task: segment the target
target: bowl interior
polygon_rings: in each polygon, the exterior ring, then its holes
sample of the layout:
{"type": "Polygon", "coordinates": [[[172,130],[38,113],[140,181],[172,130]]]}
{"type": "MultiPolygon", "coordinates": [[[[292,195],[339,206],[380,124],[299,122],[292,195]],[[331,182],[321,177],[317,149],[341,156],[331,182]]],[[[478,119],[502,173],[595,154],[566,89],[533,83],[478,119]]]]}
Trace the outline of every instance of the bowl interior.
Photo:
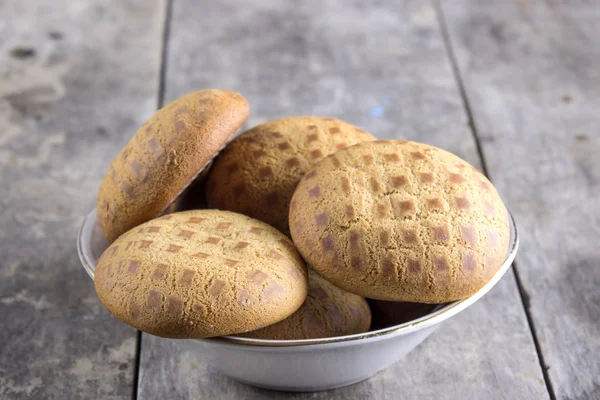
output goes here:
{"type": "MultiPolygon", "coordinates": [[[[503,264],[488,283],[477,292],[468,298],[432,307],[429,312],[418,318],[399,324],[387,326],[361,334],[315,339],[293,340],[273,340],[246,338],[231,336],[209,339],[222,341],[234,344],[274,347],[308,345],[343,342],[379,337],[388,334],[404,334],[440,323],[465,309],[477,301],[495,285],[509,268],[515,258],[519,242],[515,223],[511,213],[509,213],[510,229],[509,251],[503,264]]],[[[90,277],[94,280],[94,273],[97,261],[109,244],[96,222],[96,211],[94,208],[86,217],[78,234],[77,243],[78,253],[83,266],[90,277]]]]}

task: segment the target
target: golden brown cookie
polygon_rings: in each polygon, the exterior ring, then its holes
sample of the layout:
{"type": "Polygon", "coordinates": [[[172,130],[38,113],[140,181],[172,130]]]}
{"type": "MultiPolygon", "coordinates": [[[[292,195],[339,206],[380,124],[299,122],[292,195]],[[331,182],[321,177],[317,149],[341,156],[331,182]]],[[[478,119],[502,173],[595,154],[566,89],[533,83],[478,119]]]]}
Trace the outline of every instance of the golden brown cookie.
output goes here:
{"type": "Polygon", "coordinates": [[[177,99],[156,112],[136,133],[113,161],[102,181],[97,200],[97,217],[98,223],[107,239],[111,242],[128,230],[161,214],[210,161],[227,141],[247,120],[249,113],[249,107],[245,99],[239,94],[231,91],[214,89],[194,92],[177,99]]]}
{"type": "Polygon", "coordinates": [[[289,205],[294,189],[301,177],[318,161],[324,157],[337,151],[360,142],[374,140],[373,136],[354,126],[335,119],[319,117],[288,117],[262,124],[242,134],[231,143],[216,160],[208,178],[206,196],[210,208],[224,209],[241,213],[271,224],[289,236],[288,220],[289,205]]]}
{"type": "Polygon", "coordinates": [[[145,223],[120,236],[99,258],[95,274],[95,285],[98,296],[107,309],[124,322],[140,330],[159,336],[175,338],[198,338],[234,334],[258,329],[285,319],[299,308],[306,298],[308,287],[306,267],[290,240],[274,228],[264,223],[236,213],[214,210],[194,210],[170,214],[145,223]]]}
{"type": "Polygon", "coordinates": [[[371,312],[365,299],[338,288],[327,281],[309,268],[308,272],[309,280],[309,286],[308,297],[298,311],[282,321],[258,330],[239,335],[245,337],[276,340],[294,340],[333,337],[368,332],[371,322],[371,312]]]}
{"type": "Polygon", "coordinates": [[[290,208],[290,227],[293,240],[306,261],[325,278],[337,286],[365,297],[383,300],[429,303],[442,303],[468,297],[484,285],[501,266],[507,254],[510,231],[507,211],[493,185],[477,170],[455,155],[425,144],[402,141],[380,141],[360,144],[341,151],[321,161],[304,176],[295,191],[290,208]]]}

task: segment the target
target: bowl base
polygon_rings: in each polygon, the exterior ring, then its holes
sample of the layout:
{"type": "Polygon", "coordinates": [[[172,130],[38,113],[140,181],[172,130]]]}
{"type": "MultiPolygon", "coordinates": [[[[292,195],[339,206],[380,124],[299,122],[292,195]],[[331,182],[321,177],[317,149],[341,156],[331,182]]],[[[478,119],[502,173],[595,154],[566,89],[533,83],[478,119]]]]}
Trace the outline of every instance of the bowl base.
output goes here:
{"type": "Polygon", "coordinates": [[[357,379],[346,382],[340,383],[335,383],[328,385],[316,387],[310,386],[281,386],[262,384],[243,380],[232,377],[231,378],[239,382],[252,386],[263,389],[278,391],[289,392],[316,392],[336,389],[352,385],[367,379],[373,375],[369,375],[357,379]]]}

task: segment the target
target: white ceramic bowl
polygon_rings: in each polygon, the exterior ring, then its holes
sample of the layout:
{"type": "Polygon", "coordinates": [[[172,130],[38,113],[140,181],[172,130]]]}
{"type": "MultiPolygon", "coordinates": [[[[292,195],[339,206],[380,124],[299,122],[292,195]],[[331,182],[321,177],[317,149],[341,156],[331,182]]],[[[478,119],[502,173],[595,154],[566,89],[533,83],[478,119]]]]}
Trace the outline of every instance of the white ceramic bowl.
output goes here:
{"type": "MultiPolygon", "coordinates": [[[[290,341],[243,338],[231,336],[207,339],[179,340],[197,353],[199,358],[227,376],[248,384],[264,388],[289,391],[318,391],[341,387],[361,381],[396,362],[426,339],[440,323],[462,311],[477,301],[495,285],[508,269],[514,260],[519,242],[515,224],[511,214],[511,237],[509,249],[505,262],[490,281],[471,297],[443,305],[423,317],[402,324],[364,333],[339,337],[290,341]]],[[[96,223],[95,208],[85,219],[78,236],[78,253],[84,267],[93,280],[96,261],[109,245],[96,223]]]]}

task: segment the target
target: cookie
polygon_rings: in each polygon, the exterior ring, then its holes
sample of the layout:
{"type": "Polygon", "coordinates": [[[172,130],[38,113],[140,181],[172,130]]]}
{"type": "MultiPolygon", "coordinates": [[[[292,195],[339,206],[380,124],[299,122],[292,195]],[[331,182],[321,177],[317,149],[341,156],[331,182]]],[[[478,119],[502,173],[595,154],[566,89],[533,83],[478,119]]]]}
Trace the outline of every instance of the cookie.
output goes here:
{"type": "Polygon", "coordinates": [[[440,305],[434,304],[415,303],[403,302],[394,302],[375,300],[369,299],[368,303],[370,307],[372,315],[372,329],[375,330],[390,327],[408,322],[425,316],[433,312],[440,305]]]}
{"type": "Polygon", "coordinates": [[[314,164],[326,156],[339,150],[363,141],[375,140],[375,138],[357,127],[335,119],[319,117],[288,117],[265,123],[245,132],[235,139],[216,160],[208,178],[206,195],[209,207],[239,212],[273,225],[282,232],[289,235],[288,221],[289,205],[294,189],[301,178],[314,164]]]}
{"type": "Polygon", "coordinates": [[[238,336],[262,339],[281,340],[292,340],[322,338],[348,335],[367,332],[371,324],[371,312],[365,299],[338,288],[321,277],[309,268],[308,272],[309,282],[308,297],[298,311],[282,321],[258,330],[246,333],[238,336]]]}
{"type": "Polygon", "coordinates": [[[337,286],[364,297],[383,300],[429,303],[442,303],[468,297],[486,284],[502,264],[507,254],[510,231],[507,211],[493,185],[477,170],[455,155],[425,144],[402,141],[379,141],[359,144],[339,152],[321,161],[304,176],[295,191],[290,207],[290,226],[292,238],[305,260],[325,278],[337,286]]]}
{"type": "Polygon", "coordinates": [[[97,199],[97,221],[107,239],[111,242],[128,230],[161,214],[201,171],[227,141],[247,120],[249,113],[249,107],[246,101],[240,94],[225,90],[203,90],[186,95],[172,102],[156,112],[138,131],[112,162],[101,184],[97,199]]]}
{"type": "Polygon", "coordinates": [[[102,255],[98,261],[95,274],[95,287],[100,300],[109,311],[124,322],[140,330],[159,336],[174,338],[201,338],[239,333],[257,329],[279,322],[294,313],[303,304],[308,292],[307,272],[303,261],[290,240],[274,228],[264,223],[236,213],[214,210],[194,210],[170,214],[147,222],[121,235],[102,255]]]}

